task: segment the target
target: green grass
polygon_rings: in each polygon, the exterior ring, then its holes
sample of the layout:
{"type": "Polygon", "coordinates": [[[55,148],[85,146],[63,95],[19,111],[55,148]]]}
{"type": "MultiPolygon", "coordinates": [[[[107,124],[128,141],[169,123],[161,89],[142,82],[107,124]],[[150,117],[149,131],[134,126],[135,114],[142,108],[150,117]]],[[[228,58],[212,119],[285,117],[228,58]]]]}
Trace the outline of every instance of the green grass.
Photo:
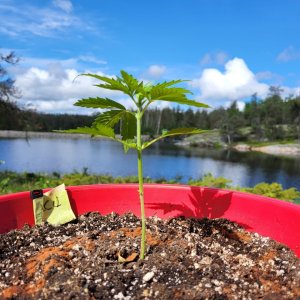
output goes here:
{"type": "MultiPolygon", "coordinates": [[[[94,184],[123,183],[138,183],[138,176],[115,177],[108,175],[93,175],[88,173],[86,168],[83,172],[75,172],[63,175],[56,173],[49,174],[35,173],[19,173],[7,171],[0,172],[0,194],[6,194],[24,191],[29,191],[35,189],[52,188],[63,183],[67,186],[77,185],[94,184]]],[[[295,188],[284,189],[279,183],[271,183],[273,184],[261,183],[251,188],[249,187],[244,187],[232,186],[231,180],[223,177],[215,177],[209,173],[198,179],[190,179],[188,182],[189,185],[199,186],[203,186],[236,190],[275,198],[291,202],[299,203],[300,197],[300,192],[295,188]]],[[[180,183],[181,177],[177,177],[171,180],[167,180],[163,178],[153,179],[147,177],[143,179],[145,183],[166,183],[173,184],[180,183]]]]}

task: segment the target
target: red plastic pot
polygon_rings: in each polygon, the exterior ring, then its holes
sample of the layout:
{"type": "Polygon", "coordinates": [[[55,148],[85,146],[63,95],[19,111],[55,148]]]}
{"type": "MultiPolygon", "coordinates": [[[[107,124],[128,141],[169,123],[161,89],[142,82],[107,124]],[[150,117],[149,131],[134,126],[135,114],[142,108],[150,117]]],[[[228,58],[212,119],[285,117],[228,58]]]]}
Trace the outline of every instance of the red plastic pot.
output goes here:
{"type": "MultiPolygon", "coordinates": [[[[145,199],[146,215],[151,216],[155,215],[162,218],[174,217],[182,215],[188,217],[226,218],[243,226],[246,230],[259,233],[263,236],[267,236],[290,247],[300,258],[300,206],[282,201],[265,197],[244,193],[218,189],[178,185],[145,184],[145,199]]],[[[67,189],[73,210],[78,215],[93,211],[98,211],[102,214],[107,214],[113,211],[117,213],[122,214],[130,211],[139,216],[140,212],[138,193],[138,184],[109,184],[107,185],[93,185],[68,187],[67,189]]],[[[34,224],[32,203],[29,192],[22,192],[0,196],[0,234],[12,229],[21,228],[25,223],[34,224]]]]}

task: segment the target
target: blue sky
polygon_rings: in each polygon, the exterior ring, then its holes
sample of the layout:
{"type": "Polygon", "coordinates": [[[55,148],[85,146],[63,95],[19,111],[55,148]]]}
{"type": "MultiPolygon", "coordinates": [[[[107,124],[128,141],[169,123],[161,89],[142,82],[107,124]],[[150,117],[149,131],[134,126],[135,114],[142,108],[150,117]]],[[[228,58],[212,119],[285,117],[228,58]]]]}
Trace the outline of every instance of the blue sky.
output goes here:
{"type": "Polygon", "coordinates": [[[140,79],[152,81],[174,79],[189,79],[188,87],[194,92],[194,98],[216,107],[238,100],[241,106],[255,92],[261,97],[267,96],[269,85],[279,85],[285,89],[284,95],[300,95],[300,0],[242,0],[154,0],[150,1],[124,0],[107,1],[99,0],[0,0],[0,51],[4,53],[13,49],[21,59],[18,65],[10,69],[22,94],[19,103],[47,112],[77,112],[77,108],[72,106],[75,100],[84,97],[97,95],[115,97],[126,104],[129,100],[115,92],[101,90],[92,86],[91,79],[80,77],[74,84],[73,79],[77,74],[88,71],[115,76],[121,68],[129,71],[140,79]]]}

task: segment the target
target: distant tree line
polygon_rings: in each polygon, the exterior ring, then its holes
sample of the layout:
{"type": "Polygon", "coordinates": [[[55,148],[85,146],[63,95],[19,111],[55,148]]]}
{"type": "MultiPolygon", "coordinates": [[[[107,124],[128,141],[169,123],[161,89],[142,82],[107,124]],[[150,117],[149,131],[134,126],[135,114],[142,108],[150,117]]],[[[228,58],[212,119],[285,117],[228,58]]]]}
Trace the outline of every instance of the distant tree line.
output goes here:
{"type": "MultiPolygon", "coordinates": [[[[233,102],[228,108],[221,107],[210,111],[206,110],[183,110],[179,107],[175,108],[153,109],[146,112],[143,125],[143,132],[150,135],[155,135],[161,133],[164,129],[168,130],[177,127],[195,127],[203,129],[218,129],[225,141],[229,144],[236,141],[248,140],[265,141],[271,141],[287,139],[300,139],[300,97],[291,97],[287,99],[283,99],[278,93],[270,93],[270,95],[264,99],[258,99],[256,95],[253,95],[251,100],[247,103],[242,111],[238,109],[237,102],[233,102]]],[[[90,126],[94,118],[90,116],[63,114],[52,114],[40,113],[32,110],[19,108],[16,103],[10,101],[0,100],[0,130],[52,131],[53,130],[75,128],[81,126],[90,126]]],[[[121,125],[117,124],[117,128],[121,125]]]]}
{"type": "MultiPolygon", "coordinates": [[[[288,139],[298,139],[300,143],[300,96],[292,96],[284,99],[281,95],[283,90],[279,87],[270,86],[269,95],[264,99],[259,99],[255,93],[242,111],[238,109],[237,102],[233,102],[228,108],[221,107],[213,110],[183,110],[179,107],[176,108],[154,109],[146,111],[144,118],[143,128],[143,132],[150,135],[156,135],[161,133],[165,129],[167,130],[178,127],[195,127],[203,129],[218,129],[224,140],[229,144],[236,141],[247,140],[264,141],[268,141],[288,139]]],[[[7,66],[16,64],[18,59],[13,52],[3,55],[0,51],[0,130],[12,130],[45,131],[62,130],[84,126],[90,126],[93,121],[94,117],[90,116],[63,114],[47,114],[28,109],[20,109],[12,99],[20,97],[20,93],[15,86],[7,71],[7,66]]],[[[116,128],[121,127],[117,123],[116,128]]]]}
{"type": "Polygon", "coordinates": [[[144,131],[150,134],[155,134],[159,132],[163,129],[170,129],[176,126],[185,127],[195,127],[203,129],[218,129],[226,142],[230,144],[235,141],[247,140],[264,141],[271,141],[287,139],[298,139],[300,142],[300,97],[291,97],[283,99],[280,94],[281,90],[277,87],[270,87],[270,94],[264,99],[258,99],[255,93],[252,97],[245,105],[243,110],[239,109],[236,100],[228,108],[220,107],[211,111],[205,110],[195,110],[190,109],[183,111],[179,108],[172,109],[167,107],[161,111],[157,109],[151,110],[145,115],[144,122],[144,131]]]}
{"type": "Polygon", "coordinates": [[[90,116],[83,116],[63,114],[47,114],[39,113],[33,110],[27,109],[22,109],[17,106],[16,102],[11,100],[21,97],[21,95],[15,85],[15,81],[10,77],[7,70],[9,66],[15,65],[20,60],[13,51],[6,54],[0,53],[0,130],[12,130],[35,131],[50,131],[60,129],[67,129],[79,126],[89,126],[92,122],[93,118],[90,116]]]}
{"type": "Polygon", "coordinates": [[[79,127],[80,126],[90,126],[94,119],[92,116],[79,115],[61,114],[52,114],[40,113],[33,110],[19,108],[15,102],[4,101],[0,99],[0,130],[8,130],[31,131],[44,131],[62,130],[79,127]]]}

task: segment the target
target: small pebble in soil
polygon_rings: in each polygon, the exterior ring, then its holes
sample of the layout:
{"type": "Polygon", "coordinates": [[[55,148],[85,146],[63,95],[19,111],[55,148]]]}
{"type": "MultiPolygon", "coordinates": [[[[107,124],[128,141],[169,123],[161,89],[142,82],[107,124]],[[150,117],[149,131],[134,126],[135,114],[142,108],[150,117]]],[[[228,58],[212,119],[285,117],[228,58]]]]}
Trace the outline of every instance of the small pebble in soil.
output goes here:
{"type": "Polygon", "coordinates": [[[150,281],[154,276],[154,272],[152,271],[147,273],[143,276],[143,281],[146,282],[150,281]]]}
{"type": "Polygon", "coordinates": [[[120,300],[143,299],[264,299],[300,299],[300,260],[286,247],[268,238],[246,232],[236,224],[224,219],[186,219],[182,217],[166,220],[155,217],[147,219],[147,248],[145,260],[138,260],[141,230],[140,220],[130,213],[120,216],[113,213],[103,217],[97,213],[89,213],[66,225],[54,227],[48,224],[32,227],[26,226],[21,230],[16,230],[0,235],[0,299],[115,299],[120,300]]]}

